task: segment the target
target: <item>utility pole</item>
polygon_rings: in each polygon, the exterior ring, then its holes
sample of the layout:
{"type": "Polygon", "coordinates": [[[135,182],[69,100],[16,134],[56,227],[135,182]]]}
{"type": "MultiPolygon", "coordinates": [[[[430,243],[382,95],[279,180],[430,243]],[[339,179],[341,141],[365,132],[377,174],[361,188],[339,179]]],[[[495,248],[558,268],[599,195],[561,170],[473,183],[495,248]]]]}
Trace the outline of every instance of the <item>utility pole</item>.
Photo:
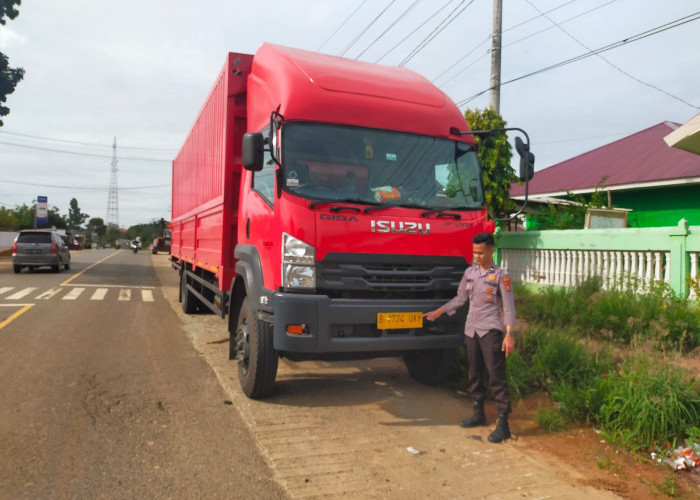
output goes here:
{"type": "Polygon", "coordinates": [[[502,16],[502,0],[494,0],[493,5],[493,27],[491,57],[490,99],[490,107],[500,115],[500,98],[501,76],[501,50],[502,16]]]}
{"type": "Polygon", "coordinates": [[[113,148],[113,155],[111,165],[111,174],[109,190],[106,222],[108,227],[114,225],[117,230],[119,226],[118,189],[117,175],[118,169],[117,165],[118,161],[116,153],[117,148],[116,137],[114,137],[113,148]]]}

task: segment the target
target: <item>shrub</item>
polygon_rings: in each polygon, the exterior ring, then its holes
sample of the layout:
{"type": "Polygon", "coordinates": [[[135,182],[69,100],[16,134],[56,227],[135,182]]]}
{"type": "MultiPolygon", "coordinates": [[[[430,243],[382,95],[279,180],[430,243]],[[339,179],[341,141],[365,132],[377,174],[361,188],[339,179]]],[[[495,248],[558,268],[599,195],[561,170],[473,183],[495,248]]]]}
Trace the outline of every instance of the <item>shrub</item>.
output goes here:
{"type": "Polygon", "coordinates": [[[549,408],[540,410],[535,414],[535,419],[538,426],[548,433],[554,433],[562,431],[566,428],[565,422],[561,415],[554,409],[549,408]]]}

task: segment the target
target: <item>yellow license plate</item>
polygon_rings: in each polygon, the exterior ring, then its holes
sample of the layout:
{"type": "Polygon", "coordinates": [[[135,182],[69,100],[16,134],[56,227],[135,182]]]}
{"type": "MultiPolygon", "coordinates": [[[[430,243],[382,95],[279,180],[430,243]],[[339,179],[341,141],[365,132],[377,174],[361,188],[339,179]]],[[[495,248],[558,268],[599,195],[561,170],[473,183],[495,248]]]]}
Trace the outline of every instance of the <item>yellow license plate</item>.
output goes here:
{"type": "Polygon", "coordinates": [[[421,328],[423,325],[423,316],[421,312],[404,312],[400,313],[377,313],[377,329],[394,329],[417,328],[421,328]]]}

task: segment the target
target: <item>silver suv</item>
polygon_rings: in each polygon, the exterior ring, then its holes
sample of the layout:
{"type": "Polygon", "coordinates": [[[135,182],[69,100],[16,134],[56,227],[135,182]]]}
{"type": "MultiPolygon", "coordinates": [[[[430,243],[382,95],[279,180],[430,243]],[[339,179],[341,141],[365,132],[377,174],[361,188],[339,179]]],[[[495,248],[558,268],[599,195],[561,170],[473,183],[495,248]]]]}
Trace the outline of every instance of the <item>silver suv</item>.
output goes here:
{"type": "Polygon", "coordinates": [[[67,245],[59,234],[49,230],[24,230],[19,233],[12,245],[12,257],[14,272],[19,274],[24,266],[31,270],[45,266],[50,266],[54,272],[60,272],[61,268],[70,269],[70,253],[67,245]]]}

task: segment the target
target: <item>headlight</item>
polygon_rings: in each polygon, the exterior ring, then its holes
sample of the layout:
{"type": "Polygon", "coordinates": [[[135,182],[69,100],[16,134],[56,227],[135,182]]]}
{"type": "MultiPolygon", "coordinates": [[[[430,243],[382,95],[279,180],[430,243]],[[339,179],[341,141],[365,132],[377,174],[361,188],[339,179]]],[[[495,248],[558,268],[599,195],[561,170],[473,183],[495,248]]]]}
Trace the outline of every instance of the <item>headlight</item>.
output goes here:
{"type": "Polygon", "coordinates": [[[315,251],[313,247],[296,238],[289,235],[283,232],[282,261],[282,266],[283,288],[315,288],[316,284],[315,273],[315,251]]]}

